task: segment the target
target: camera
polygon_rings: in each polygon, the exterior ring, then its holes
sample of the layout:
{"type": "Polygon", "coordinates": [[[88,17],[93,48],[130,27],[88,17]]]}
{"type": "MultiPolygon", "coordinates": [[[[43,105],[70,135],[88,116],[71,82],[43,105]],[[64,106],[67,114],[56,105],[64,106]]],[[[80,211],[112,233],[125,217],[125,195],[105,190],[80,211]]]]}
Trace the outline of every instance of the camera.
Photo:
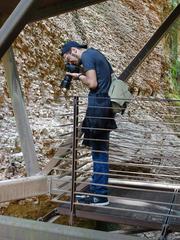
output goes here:
{"type": "MultiPolygon", "coordinates": [[[[64,91],[70,90],[69,89],[71,84],[72,76],[68,75],[65,75],[64,79],[61,81],[61,85],[60,86],[63,90],[64,91]]],[[[69,63],[65,65],[66,71],[72,73],[79,73],[80,71],[80,67],[76,65],[72,64],[69,64],[69,63]]]]}

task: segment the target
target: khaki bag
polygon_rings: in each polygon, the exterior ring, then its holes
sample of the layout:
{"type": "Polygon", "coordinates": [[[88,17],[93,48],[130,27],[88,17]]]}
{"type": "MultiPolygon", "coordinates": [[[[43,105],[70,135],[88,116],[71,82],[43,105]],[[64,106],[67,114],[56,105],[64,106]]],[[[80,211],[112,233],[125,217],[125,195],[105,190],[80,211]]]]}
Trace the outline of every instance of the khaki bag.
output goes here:
{"type": "Polygon", "coordinates": [[[123,81],[117,78],[117,77],[114,72],[113,74],[112,72],[111,77],[111,82],[112,80],[108,93],[111,99],[113,111],[114,113],[118,113],[123,111],[127,104],[128,103],[129,103],[132,98],[132,94],[130,92],[128,88],[128,85],[123,81]]]}

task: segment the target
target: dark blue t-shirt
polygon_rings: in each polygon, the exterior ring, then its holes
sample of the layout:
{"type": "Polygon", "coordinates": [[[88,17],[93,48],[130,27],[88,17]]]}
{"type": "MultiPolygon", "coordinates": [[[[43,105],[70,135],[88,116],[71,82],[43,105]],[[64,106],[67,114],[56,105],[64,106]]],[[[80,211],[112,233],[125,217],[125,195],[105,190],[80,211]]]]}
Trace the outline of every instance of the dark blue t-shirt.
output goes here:
{"type": "Polygon", "coordinates": [[[112,70],[111,66],[108,62],[104,55],[97,50],[93,48],[89,48],[84,52],[83,53],[81,59],[83,67],[85,72],[89,70],[96,70],[97,82],[98,83],[97,88],[92,90],[90,88],[90,93],[103,94],[107,94],[110,86],[111,80],[111,76],[112,70]]]}
{"type": "Polygon", "coordinates": [[[111,107],[112,107],[110,97],[108,96],[108,92],[111,82],[111,78],[112,68],[106,59],[104,55],[97,50],[92,48],[88,48],[87,50],[83,52],[81,59],[82,64],[85,72],[89,70],[96,70],[97,81],[98,85],[97,85],[96,89],[90,89],[88,97],[88,105],[85,118],[82,125],[82,131],[84,134],[84,139],[83,144],[88,146],[92,146],[93,140],[91,139],[102,139],[107,133],[111,129],[116,129],[117,127],[114,119],[113,118],[114,116],[111,107]],[[101,130],[106,129],[108,130],[101,130]]]}

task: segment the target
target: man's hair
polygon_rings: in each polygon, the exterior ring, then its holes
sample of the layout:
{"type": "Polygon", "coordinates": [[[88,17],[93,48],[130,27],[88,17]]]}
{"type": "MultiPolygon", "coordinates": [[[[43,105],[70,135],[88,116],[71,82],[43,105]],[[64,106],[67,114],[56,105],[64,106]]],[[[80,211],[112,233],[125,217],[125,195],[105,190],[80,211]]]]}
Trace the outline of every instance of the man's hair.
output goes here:
{"type": "Polygon", "coordinates": [[[62,46],[61,51],[61,55],[62,57],[65,53],[69,52],[72,47],[80,48],[84,48],[87,49],[87,45],[85,44],[80,44],[74,41],[69,41],[67,42],[62,46]]]}

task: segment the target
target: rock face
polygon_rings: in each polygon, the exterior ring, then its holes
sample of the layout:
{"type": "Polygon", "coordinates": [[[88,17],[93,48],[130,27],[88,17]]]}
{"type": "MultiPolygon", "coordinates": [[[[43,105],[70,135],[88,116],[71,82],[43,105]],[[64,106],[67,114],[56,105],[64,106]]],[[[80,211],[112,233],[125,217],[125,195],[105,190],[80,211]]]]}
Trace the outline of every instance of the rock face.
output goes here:
{"type": "MultiPolygon", "coordinates": [[[[118,75],[126,67],[144,45],[161,23],[163,18],[167,15],[169,7],[167,0],[145,1],[121,0],[109,1],[69,13],[27,25],[17,38],[13,45],[16,61],[28,114],[34,138],[36,150],[40,164],[43,166],[53,157],[59,145],[64,140],[59,138],[64,130],[59,126],[72,120],[72,114],[66,118],[61,115],[72,110],[72,99],[69,95],[80,94],[87,94],[87,89],[80,83],[73,83],[67,97],[64,98],[60,88],[60,81],[64,75],[64,65],[59,53],[59,48],[66,40],[71,39],[81,42],[86,42],[90,46],[100,49],[108,58],[112,64],[114,70],[118,75]]],[[[3,67],[1,64],[0,71],[0,159],[2,165],[2,177],[4,177],[4,169],[11,168],[13,163],[18,166],[23,166],[21,150],[18,135],[16,131],[14,118],[10,99],[8,93],[6,83],[3,72],[3,67]]],[[[129,85],[134,92],[134,94],[147,96],[159,94],[162,96],[164,86],[162,76],[163,75],[164,57],[163,42],[160,42],[154,50],[129,81],[129,85]]],[[[20,174],[24,174],[23,170],[18,170],[20,174]]],[[[73,130],[69,126],[68,131],[73,130]]]]}

